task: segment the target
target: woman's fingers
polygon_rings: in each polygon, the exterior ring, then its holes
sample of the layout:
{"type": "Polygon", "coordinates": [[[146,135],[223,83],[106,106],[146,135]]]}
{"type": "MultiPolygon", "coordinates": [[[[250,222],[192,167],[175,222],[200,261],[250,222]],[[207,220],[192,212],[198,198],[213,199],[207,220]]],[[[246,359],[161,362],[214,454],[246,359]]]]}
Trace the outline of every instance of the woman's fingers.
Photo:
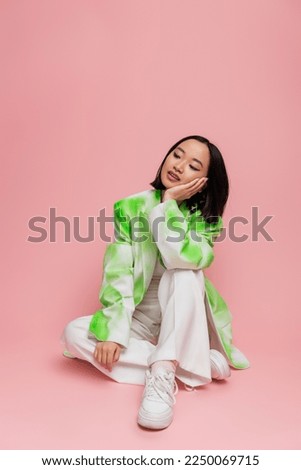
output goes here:
{"type": "Polygon", "coordinates": [[[104,348],[102,351],[102,359],[101,361],[102,363],[106,368],[107,364],[107,352],[104,348]]]}
{"type": "Polygon", "coordinates": [[[202,180],[198,186],[196,186],[198,187],[193,189],[196,189],[196,192],[200,190],[200,188],[202,188],[206,186],[207,180],[205,179],[203,180],[202,180]]]}
{"type": "Polygon", "coordinates": [[[202,185],[206,183],[207,179],[208,178],[205,177],[201,178],[198,182],[200,185],[202,185]]]}
{"type": "Polygon", "coordinates": [[[119,347],[117,347],[115,351],[115,352],[114,356],[113,361],[116,362],[119,360],[120,356],[120,352],[121,348],[119,347]]]}
{"type": "Polygon", "coordinates": [[[97,361],[98,359],[98,349],[96,345],[94,352],[94,357],[97,361]]]}
{"type": "Polygon", "coordinates": [[[196,193],[200,191],[200,187],[201,189],[205,184],[207,180],[204,178],[200,178],[202,179],[198,179],[196,183],[191,187],[189,188],[188,197],[189,198],[196,193]]]}
{"type": "Polygon", "coordinates": [[[116,345],[112,345],[108,346],[103,343],[98,343],[98,344],[94,351],[94,356],[96,360],[109,370],[111,371],[112,369],[113,362],[115,362],[119,360],[121,348],[116,345]]]}
{"type": "Polygon", "coordinates": [[[207,181],[206,177],[201,177],[203,178],[198,178],[192,181],[186,185],[186,189],[190,192],[192,191],[194,193],[198,191],[206,182],[207,181]]]}
{"type": "Polygon", "coordinates": [[[187,183],[183,185],[187,187],[185,188],[189,188],[189,189],[199,183],[202,179],[201,178],[197,178],[193,180],[188,183],[187,183]]]}
{"type": "Polygon", "coordinates": [[[100,363],[102,363],[102,343],[98,343],[95,349],[94,354],[95,359],[100,363]]]}
{"type": "Polygon", "coordinates": [[[109,352],[108,350],[107,357],[107,367],[111,372],[112,368],[112,364],[113,360],[114,350],[110,350],[109,352]]]}

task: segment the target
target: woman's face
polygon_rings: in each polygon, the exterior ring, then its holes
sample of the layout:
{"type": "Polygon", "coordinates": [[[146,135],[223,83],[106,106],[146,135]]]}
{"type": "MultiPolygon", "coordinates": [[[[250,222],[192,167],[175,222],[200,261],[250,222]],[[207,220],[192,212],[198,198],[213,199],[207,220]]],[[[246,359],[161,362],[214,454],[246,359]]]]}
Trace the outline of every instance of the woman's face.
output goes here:
{"type": "Polygon", "coordinates": [[[188,183],[196,178],[200,178],[207,176],[210,160],[210,154],[207,145],[194,139],[190,139],[180,143],[167,157],[161,171],[161,180],[164,186],[168,189],[176,185],[188,183]],[[174,174],[177,178],[173,179],[170,172],[174,174]]]}

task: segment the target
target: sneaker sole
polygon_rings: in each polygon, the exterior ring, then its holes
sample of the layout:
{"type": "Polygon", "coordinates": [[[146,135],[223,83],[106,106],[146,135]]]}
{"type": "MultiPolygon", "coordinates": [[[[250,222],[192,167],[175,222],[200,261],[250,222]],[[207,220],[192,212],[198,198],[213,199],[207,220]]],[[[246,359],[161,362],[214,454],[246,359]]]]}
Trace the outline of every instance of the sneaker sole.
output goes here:
{"type": "Polygon", "coordinates": [[[138,424],[144,427],[152,429],[162,429],[167,427],[172,423],[173,419],[173,414],[168,413],[168,415],[162,416],[160,418],[156,419],[153,417],[148,416],[150,415],[143,414],[143,412],[139,411],[138,414],[138,418],[137,420],[138,424]]]}

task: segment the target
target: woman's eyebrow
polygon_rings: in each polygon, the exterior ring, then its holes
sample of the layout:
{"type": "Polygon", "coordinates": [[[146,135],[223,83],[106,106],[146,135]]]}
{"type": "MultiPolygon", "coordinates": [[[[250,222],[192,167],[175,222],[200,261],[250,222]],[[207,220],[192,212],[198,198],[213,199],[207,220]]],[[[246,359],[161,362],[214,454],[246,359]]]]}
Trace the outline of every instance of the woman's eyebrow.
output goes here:
{"type": "MultiPolygon", "coordinates": [[[[193,158],[193,160],[201,164],[202,168],[203,166],[202,162],[195,158],[193,158]]],[[[181,150],[185,155],[185,152],[181,147],[177,147],[177,149],[181,150]]]]}

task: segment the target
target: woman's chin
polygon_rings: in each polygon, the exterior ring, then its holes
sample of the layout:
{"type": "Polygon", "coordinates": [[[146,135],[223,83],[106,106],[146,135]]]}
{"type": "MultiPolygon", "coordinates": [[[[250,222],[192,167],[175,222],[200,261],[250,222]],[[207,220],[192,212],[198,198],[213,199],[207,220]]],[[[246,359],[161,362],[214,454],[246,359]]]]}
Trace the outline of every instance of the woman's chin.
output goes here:
{"type": "Polygon", "coordinates": [[[162,182],[166,189],[167,189],[171,188],[177,184],[179,184],[179,182],[178,181],[174,181],[174,182],[169,180],[166,176],[165,178],[162,179],[162,182]]]}

